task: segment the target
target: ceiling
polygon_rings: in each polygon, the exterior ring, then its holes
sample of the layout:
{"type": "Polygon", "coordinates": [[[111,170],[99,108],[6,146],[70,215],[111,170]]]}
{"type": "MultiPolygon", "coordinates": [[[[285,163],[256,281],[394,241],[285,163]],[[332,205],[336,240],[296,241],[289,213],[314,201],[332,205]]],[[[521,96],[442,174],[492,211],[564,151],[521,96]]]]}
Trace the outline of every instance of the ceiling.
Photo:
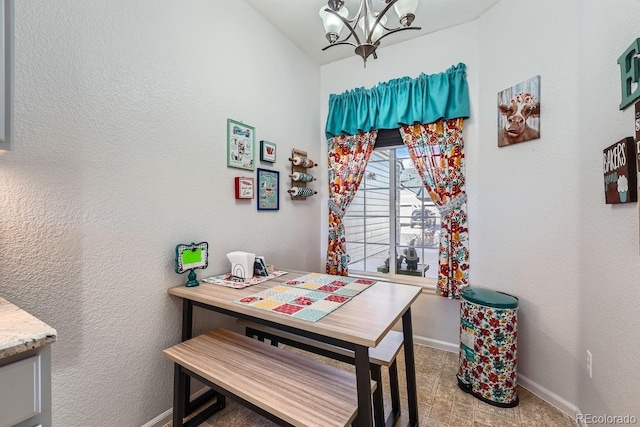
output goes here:
{"type": "MultiPolygon", "coordinates": [[[[304,52],[321,65],[326,64],[356,55],[350,46],[336,46],[322,52],[322,48],[328,45],[319,14],[321,7],[327,5],[326,0],[244,0],[254,9],[304,52]]],[[[474,20],[500,0],[421,0],[416,11],[416,18],[412,26],[422,27],[420,31],[415,30],[405,31],[387,37],[381,43],[382,47],[390,45],[460,24],[474,20]]],[[[345,0],[345,5],[350,12],[350,19],[358,9],[360,0],[345,0]]],[[[388,25],[392,26],[398,20],[394,10],[390,10],[387,15],[389,19],[388,25]]],[[[382,10],[385,4],[383,0],[372,0],[373,8],[378,11],[382,10]]],[[[343,36],[347,30],[343,29],[343,36]]]]}

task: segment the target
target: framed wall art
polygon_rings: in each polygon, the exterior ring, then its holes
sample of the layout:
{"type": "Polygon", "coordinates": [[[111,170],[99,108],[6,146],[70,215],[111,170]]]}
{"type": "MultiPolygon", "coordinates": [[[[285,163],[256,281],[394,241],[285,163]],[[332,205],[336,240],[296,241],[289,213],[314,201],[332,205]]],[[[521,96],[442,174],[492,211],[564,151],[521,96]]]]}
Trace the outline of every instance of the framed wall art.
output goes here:
{"type": "Polygon", "coordinates": [[[511,145],[516,143],[540,138],[540,76],[538,75],[515,85],[498,93],[498,146],[501,147],[511,145]]]}
{"type": "Polygon", "coordinates": [[[254,127],[245,124],[228,118],[227,123],[227,166],[237,168],[251,170],[255,170],[255,131],[254,127]]]}
{"type": "Polygon", "coordinates": [[[254,178],[246,177],[235,177],[235,199],[254,199],[254,178]]]}
{"type": "Polygon", "coordinates": [[[276,144],[265,140],[260,140],[260,160],[265,162],[276,163],[276,144]]]}
{"type": "Polygon", "coordinates": [[[604,182],[606,204],[611,204],[637,202],[636,172],[636,151],[634,139],[631,137],[627,137],[603,150],[604,182]]]}
{"type": "Polygon", "coordinates": [[[279,210],[279,172],[277,171],[258,168],[257,171],[257,210],[279,210]]]}

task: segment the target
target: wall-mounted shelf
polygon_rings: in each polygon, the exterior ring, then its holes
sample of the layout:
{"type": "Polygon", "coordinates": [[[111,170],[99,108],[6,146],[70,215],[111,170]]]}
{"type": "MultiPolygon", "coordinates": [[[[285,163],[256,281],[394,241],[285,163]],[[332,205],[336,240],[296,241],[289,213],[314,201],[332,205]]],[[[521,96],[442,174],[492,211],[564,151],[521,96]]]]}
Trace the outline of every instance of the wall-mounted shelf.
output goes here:
{"type": "Polygon", "coordinates": [[[319,165],[306,157],[308,152],[294,148],[290,158],[292,170],[289,176],[291,179],[291,185],[288,191],[292,200],[305,200],[310,196],[317,194],[317,191],[307,187],[307,184],[316,180],[316,179],[308,170],[319,165]]]}

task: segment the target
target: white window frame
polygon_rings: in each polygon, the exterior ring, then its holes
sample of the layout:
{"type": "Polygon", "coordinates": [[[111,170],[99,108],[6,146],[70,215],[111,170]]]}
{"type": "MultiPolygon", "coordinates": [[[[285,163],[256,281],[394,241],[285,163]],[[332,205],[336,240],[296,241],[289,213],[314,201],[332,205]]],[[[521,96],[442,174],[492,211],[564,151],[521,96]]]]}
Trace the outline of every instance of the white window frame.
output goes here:
{"type": "MultiPolygon", "coordinates": [[[[398,215],[396,207],[399,208],[400,200],[397,199],[397,189],[400,188],[400,184],[397,180],[396,166],[397,162],[396,154],[396,150],[404,147],[400,145],[379,148],[379,150],[388,150],[389,154],[389,227],[389,249],[395,253],[397,249],[397,233],[396,227],[398,215]]],[[[389,273],[376,272],[363,270],[356,270],[349,266],[349,276],[372,278],[376,280],[415,285],[418,285],[430,290],[435,290],[437,285],[437,272],[438,266],[436,258],[436,265],[430,267],[435,267],[436,274],[436,278],[423,277],[394,273],[396,268],[390,258],[389,273]]],[[[357,241],[349,241],[349,236],[347,231],[346,236],[346,243],[347,253],[349,253],[349,243],[362,244],[366,247],[367,243],[366,237],[363,242],[357,241]]],[[[367,215],[366,208],[367,204],[365,202],[363,216],[366,222],[367,215]]],[[[345,217],[349,217],[349,209],[346,210],[345,217]]],[[[362,190],[367,191],[366,188],[362,188],[363,182],[358,191],[362,190]]],[[[423,196],[422,207],[425,207],[425,201],[423,196]]],[[[366,173],[363,179],[367,179],[366,173]]],[[[426,189],[424,194],[427,194],[426,189]]]]}

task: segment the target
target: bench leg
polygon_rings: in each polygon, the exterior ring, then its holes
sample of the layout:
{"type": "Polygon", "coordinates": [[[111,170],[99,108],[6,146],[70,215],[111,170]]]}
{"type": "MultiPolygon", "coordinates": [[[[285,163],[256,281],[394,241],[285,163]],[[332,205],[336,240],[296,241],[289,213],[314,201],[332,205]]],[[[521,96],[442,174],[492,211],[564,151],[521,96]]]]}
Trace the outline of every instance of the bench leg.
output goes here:
{"type": "Polygon", "coordinates": [[[370,368],[372,380],[377,383],[377,387],[373,394],[373,403],[374,419],[374,423],[376,427],[385,427],[384,408],[383,393],[382,380],[381,369],[380,365],[371,364],[370,368]]]}
{"type": "Polygon", "coordinates": [[[182,370],[179,364],[174,364],[174,395],[173,402],[173,427],[183,427],[183,422],[185,415],[186,406],[185,401],[186,385],[189,380],[187,375],[182,370]]]}
{"type": "Polygon", "coordinates": [[[395,419],[400,415],[401,410],[398,377],[397,364],[395,358],[392,363],[389,367],[389,373],[390,389],[392,404],[392,412],[395,419]]]}
{"type": "Polygon", "coordinates": [[[190,375],[178,364],[174,364],[174,372],[173,427],[190,427],[199,425],[215,413],[225,408],[226,404],[226,397],[212,389],[202,395],[191,403],[188,396],[185,401],[184,395],[190,382],[190,375]],[[184,421],[185,417],[201,407],[204,403],[216,396],[216,401],[186,422],[184,421]],[[190,405],[193,407],[189,410],[190,405]]]}

